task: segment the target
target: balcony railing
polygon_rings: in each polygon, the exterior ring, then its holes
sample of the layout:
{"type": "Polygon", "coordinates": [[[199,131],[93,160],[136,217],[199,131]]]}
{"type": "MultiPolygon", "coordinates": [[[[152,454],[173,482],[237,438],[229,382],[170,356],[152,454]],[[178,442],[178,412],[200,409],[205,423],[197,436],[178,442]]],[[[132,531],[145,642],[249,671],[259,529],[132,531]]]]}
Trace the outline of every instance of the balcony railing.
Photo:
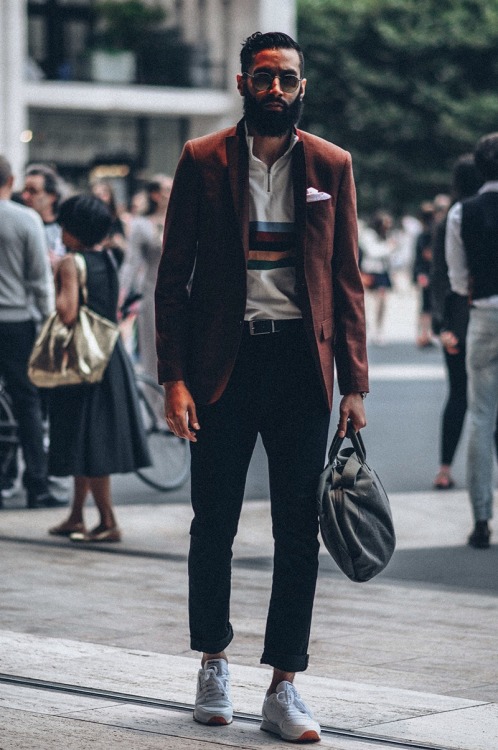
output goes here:
{"type": "Polygon", "coordinates": [[[67,53],[59,51],[57,58],[53,50],[49,51],[46,59],[34,59],[33,54],[26,69],[26,77],[31,80],[92,81],[99,83],[135,84],[189,88],[226,89],[226,64],[213,61],[206,46],[188,44],[182,40],[178,30],[169,28],[150,32],[136,51],[123,53],[86,46],[78,53],[71,52],[71,45],[61,45],[60,50],[68,49],[67,53]]]}

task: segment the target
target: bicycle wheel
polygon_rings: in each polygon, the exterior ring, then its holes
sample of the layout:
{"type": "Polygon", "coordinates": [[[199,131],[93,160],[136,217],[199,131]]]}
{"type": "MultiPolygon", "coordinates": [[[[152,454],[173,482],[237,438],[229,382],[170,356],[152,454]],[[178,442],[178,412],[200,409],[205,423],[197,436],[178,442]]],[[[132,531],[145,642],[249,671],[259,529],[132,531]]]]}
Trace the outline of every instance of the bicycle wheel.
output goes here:
{"type": "Polygon", "coordinates": [[[6,476],[12,463],[15,459],[18,447],[18,436],[17,423],[13,411],[11,398],[0,384],[0,472],[1,476],[6,476]]]}
{"type": "Polygon", "coordinates": [[[190,469],[190,458],[188,442],[175,436],[169,429],[163,415],[163,408],[164,398],[163,389],[148,376],[138,372],[136,379],[140,406],[152,463],[151,467],[139,468],[136,473],[146,484],[158,490],[163,491],[175,489],[183,485],[188,477],[190,469]]]}

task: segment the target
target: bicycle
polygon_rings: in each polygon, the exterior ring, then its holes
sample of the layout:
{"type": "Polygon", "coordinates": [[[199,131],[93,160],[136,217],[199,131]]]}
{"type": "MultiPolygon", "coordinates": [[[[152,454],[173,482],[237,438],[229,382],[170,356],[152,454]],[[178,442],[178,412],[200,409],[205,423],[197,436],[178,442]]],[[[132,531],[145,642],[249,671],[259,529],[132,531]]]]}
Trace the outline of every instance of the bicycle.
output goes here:
{"type": "Polygon", "coordinates": [[[16,456],[19,444],[18,427],[13,408],[12,400],[5,388],[4,383],[0,379],[0,476],[6,476],[16,456]]]}
{"type": "Polygon", "coordinates": [[[136,472],[140,479],[148,485],[160,491],[165,491],[175,489],[183,485],[187,480],[190,470],[190,457],[188,441],[177,437],[169,429],[162,413],[164,398],[163,389],[152,378],[138,371],[135,375],[142,417],[146,433],[149,450],[152,461],[152,466],[139,469],[136,472]]]}
{"type": "MultiPolygon", "coordinates": [[[[189,450],[188,441],[179,438],[170,431],[162,414],[163,390],[153,379],[142,373],[135,373],[140,409],[146,433],[147,441],[152,463],[150,467],[138,469],[135,474],[146,484],[159,491],[166,491],[179,488],[186,482],[190,469],[189,450]]],[[[15,460],[19,446],[18,427],[14,412],[11,398],[0,379],[0,475],[5,476],[11,463],[15,460]]]]}

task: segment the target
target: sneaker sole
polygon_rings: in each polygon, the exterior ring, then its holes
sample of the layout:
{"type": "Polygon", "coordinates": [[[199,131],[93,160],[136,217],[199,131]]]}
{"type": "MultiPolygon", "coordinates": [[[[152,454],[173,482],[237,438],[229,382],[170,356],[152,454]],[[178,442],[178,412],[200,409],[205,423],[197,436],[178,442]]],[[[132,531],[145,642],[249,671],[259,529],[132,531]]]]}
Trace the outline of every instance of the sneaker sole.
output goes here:
{"type": "Polygon", "coordinates": [[[321,738],[319,733],[315,730],[306,730],[298,737],[287,735],[279,729],[278,725],[277,725],[265,719],[264,718],[259,728],[263,731],[277,735],[286,741],[298,743],[307,743],[318,742],[321,738]]]}
{"type": "Polygon", "coordinates": [[[201,724],[209,726],[226,726],[232,723],[233,719],[231,717],[228,719],[222,715],[198,716],[194,711],[193,717],[195,721],[201,724]]]}

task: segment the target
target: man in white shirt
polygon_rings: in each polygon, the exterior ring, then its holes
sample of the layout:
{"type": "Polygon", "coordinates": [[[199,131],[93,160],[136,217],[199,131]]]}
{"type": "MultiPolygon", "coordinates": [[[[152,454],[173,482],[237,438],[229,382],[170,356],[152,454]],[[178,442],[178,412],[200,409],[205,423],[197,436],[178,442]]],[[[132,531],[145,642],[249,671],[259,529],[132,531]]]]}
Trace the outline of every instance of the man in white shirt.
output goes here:
{"type": "Polygon", "coordinates": [[[481,137],[475,149],[475,163],[485,182],[476,196],[454,205],[448,215],[445,250],[451,287],[454,292],[469,297],[471,305],[467,340],[468,408],[470,420],[470,430],[467,463],[468,484],[475,524],[468,541],[475,548],[489,548],[490,529],[488,524],[493,512],[494,433],[498,408],[498,132],[481,137]]]}

